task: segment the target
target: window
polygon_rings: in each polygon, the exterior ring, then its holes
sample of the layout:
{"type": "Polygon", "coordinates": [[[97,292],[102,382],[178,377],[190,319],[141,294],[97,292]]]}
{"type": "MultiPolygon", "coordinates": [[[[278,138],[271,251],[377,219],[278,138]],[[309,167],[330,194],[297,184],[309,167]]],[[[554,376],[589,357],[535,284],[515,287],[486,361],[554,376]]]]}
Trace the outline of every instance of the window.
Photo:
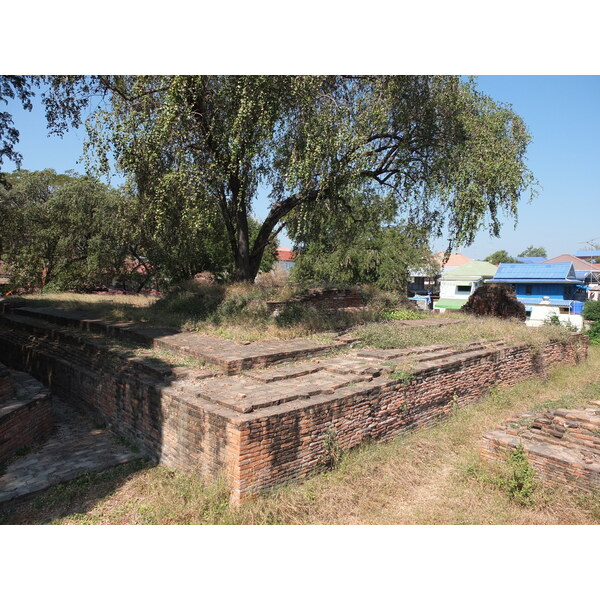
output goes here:
{"type": "Polygon", "coordinates": [[[533,285],[529,284],[525,286],[525,294],[528,295],[532,295],[532,286],[533,285]]]}
{"type": "Polygon", "coordinates": [[[470,293],[471,291],[471,286],[469,285],[458,285],[456,288],[456,292],[459,293],[470,293]]]}

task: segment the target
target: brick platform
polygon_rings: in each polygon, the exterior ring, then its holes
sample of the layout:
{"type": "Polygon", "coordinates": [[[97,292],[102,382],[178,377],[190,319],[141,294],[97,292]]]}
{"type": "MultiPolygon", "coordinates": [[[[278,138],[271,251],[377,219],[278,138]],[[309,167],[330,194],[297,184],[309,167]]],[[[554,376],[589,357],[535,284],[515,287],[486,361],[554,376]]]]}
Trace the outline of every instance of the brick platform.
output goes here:
{"type": "Polygon", "coordinates": [[[497,429],[486,433],[483,437],[481,447],[481,456],[486,460],[502,460],[508,451],[513,450],[522,445],[534,470],[539,478],[579,492],[587,492],[600,489],[600,402],[596,402],[595,406],[582,410],[558,409],[545,412],[537,416],[531,413],[525,413],[514,416],[497,429]]]}
{"type": "MultiPolygon", "coordinates": [[[[301,478],[329,463],[328,446],[333,440],[344,450],[370,439],[386,439],[413,428],[428,426],[448,416],[456,407],[476,401],[493,385],[509,385],[540,373],[557,363],[572,364],[586,357],[588,338],[574,333],[569,344],[550,343],[537,355],[528,347],[508,347],[500,342],[472,345],[459,351],[443,345],[397,350],[349,350],[347,338],[339,347],[347,350],[335,357],[318,357],[310,349],[304,360],[294,362],[288,353],[263,354],[266,367],[258,369],[259,361],[252,357],[250,370],[228,369],[224,372],[174,368],[167,365],[139,365],[80,337],[75,327],[67,331],[50,328],[39,311],[34,320],[30,311],[29,317],[6,315],[0,319],[0,359],[31,372],[65,400],[93,407],[114,430],[137,445],[156,461],[177,468],[196,470],[209,481],[224,472],[229,477],[234,501],[255,494],[284,481],[301,478]]],[[[206,339],[199,335],[191,341],[200,346],[206,339]]],[[[229,358],[239,366],[239,354],[229,358]]],[[[259,352],[265,352],[269,344],[264,343],[259,352]]],[[[294,340],[301,345],[311,340],[294,340]]]]}

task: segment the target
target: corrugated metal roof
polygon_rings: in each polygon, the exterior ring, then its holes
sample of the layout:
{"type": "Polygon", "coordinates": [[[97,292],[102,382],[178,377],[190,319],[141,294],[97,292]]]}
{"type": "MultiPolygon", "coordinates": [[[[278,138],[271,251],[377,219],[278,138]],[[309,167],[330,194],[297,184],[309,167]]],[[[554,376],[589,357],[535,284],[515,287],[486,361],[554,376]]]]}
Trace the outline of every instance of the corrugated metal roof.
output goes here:
{"type": "Polygon", "coordinates": [[[542,263],[546,261],[546,257],[515,257],[515,261],[516,259],[519,263],[530,264],[537,264],[542,263]]]}
{"type": "Polygon", "coordinates": [[[549,281],[562,282],[566,280],[571,280],[575,283],[580,282],[576,278],[575,272],[571,262],[558,263],[525,264],[517,263],[501,263],[494,277],[493,281],[504,281],[511,282],[528,280],[549,281]]]}
{"type": "Polygon", "coordinates": [[[467,301],[467,299],[441,299],[434,303],[434,308],[456,309],[460,309],[467,301]]]}
{"type": "Polygon", "coordinates": [[[593,257],[595,258],[600,257],[600,251],[596,250],[588,250],[584,251],[578,251],[572,254],[575,256],[579,258],[584,258],[593,257]]]}
{"type": "Polygon", "coordinates": [[[482,261],[471,261],[461,266],[455,268],[441,277],[445,281],[464,278],[471,279],[477,279],[483,277],[493,277],[496,272],[496,266],[488,262],[482,261]]]}
{"type": "Polygon", "coordinates": [[[600,271],[600,264],[596,264],[590,263],[572,255],[564,254],[545,261],[547,263],[553,263],[572,262],[573,266],[576,271],[600,271]]]}
{"type": "Polygon", "coordinates": [[[517,296],[517,300],[522,303],[529,306],[535,306],[539,305],[546,306],[570,306],[573,301],[569,300],[554,299],[550,298],[548,302],[542,303],[538,298],[534,298],[525,296],[517,296]]]}
{"type": "Polygon", "coordinates": [[[442,263],[445,257],[445,252],[442,252],[435,253],[434,258],[440,265],[444,264],[445,268],[449,267],[451,268],[460,266],[468,262],[474,261],[473,259],[459,253],[450,253],[447,263],[442,263]]]}

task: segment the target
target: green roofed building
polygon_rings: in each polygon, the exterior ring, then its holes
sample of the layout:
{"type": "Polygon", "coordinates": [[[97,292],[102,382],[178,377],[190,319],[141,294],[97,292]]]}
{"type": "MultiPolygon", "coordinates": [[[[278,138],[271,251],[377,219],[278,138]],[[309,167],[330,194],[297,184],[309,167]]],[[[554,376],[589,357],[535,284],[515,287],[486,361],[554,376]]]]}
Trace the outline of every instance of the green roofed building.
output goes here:
{"type": "Polygon", "coordinates": [[[470,261],[446,273],[441,277],[440,288],[440,299],[434,303],[434,309],[437,309],[441,312],[460,309],[466,302],[469,296],[481,285],[487,280],[493,278],[498,267],[485,261],[470,261]]]}

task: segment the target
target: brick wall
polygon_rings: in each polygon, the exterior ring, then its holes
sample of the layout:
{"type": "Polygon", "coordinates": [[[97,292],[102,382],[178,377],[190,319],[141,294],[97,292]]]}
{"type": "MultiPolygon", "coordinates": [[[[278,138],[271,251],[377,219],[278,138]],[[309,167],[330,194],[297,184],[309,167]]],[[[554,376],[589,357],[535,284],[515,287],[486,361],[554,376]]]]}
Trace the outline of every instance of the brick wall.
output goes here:
{"type": "Polygon", "coordinates": [[[12,399],[13,395],[13,389],[12,382],[9,369],[5,366],[0,364],[0,407],[3,403],[12,399]]]}
{"type": "Polygon", "coordinates": [[[193,469],[210,481],[224,472],[232,479],[237,463],[237,440],[240,434],[228,419],[233,411],[210,405],[201,399],[183,396],[177,389],[174,380],[163,376],[165,370],[159,365],[154,369],[120,357],[100,347],[71,335],[56,331],[47,331],[48,335],[42,335],[43,326],[29,327],[25,324],[13,323],[9,326],[0,323],[0,361],[32,374],[65,401],[86,408],[105,421],[115,431],[137,446],[156,462],[177,468],[193,469]]]}
{"type": "MultiPolygon", "coordinates": [[[[50,393],[35,382],[33,386],[24,387],[14,383],[10,370],[0,363],[0,462],[14,455],[16,451],[32,444],[42,438],[52,430],[53,424],[53,413],[50,393]]],[[[28,380],[32,379],[22,374],[28,380]]]]}
{"type": "Polygon", "coordinates": [[[326,440],[334,437],[342,449],[349,449],[369,439],[388,439],[402,432],[431,425],[450,415],[455,408],[475,402],[493,385],[506,386],[543,373],[548,368],[559,363],[574,364],[587,355],[587,337],[574,335],[573,342],[567,346],[557,343],[548,344],[539,355],[532,354],[528,346],[489,352],[487,356],[421,372],[408,384],[372,381],[332,394],[330,400],[318,403],[311,400],[298,402],[296,408],[292,410],[292,403],[262,411],[265,415],[241,424],[240,481],[236,493],[241,496],[254,493],[280,482],[306,476],[314,469],[327,462],[326,440]]]}
{"type": "Polygon", "coordinates": [[[32,374],[65,400],[86,405],[99,412],[113,429],[146,451],[149,456],[165,465],[199,472],[209,481],[224,473],[231,483],[233,499],[238,500],[285,481],[304,477],[328,462],[328,443],[347,449],[370,439],[387,439],[407,430],[428,426],[446,417],[457,407],[477,401],[492,385],[509,385],[543,372],[557,363],[572,364],[587,356],[587,337],[574,334],[570,344],[550,343],[537,354],[526,347],[490,349],[470,359],[449,361],[442,366],[420,370],[411,382],[404,383],[381,377],[323,394],[264,408],[244,414],[185,392],[180,381],[157,370],[157,375],[88,342],[82,342],[74,335],[54,331],[46,336],[31,333],[24,324],[0,321],[0,360],[32,374]]]}
{"type": "Polygon", "coordinates": [[[282,309],[287,306],[295,305],[310,306],[322,310],[339,310],[349,308],[363,307],[365,303],[359,290],[345,290],[331,289],[329,290],[313,290],[299,297],[288,301],[280,302],[266,302],[269,309],[273,311],[282,309]]]}

